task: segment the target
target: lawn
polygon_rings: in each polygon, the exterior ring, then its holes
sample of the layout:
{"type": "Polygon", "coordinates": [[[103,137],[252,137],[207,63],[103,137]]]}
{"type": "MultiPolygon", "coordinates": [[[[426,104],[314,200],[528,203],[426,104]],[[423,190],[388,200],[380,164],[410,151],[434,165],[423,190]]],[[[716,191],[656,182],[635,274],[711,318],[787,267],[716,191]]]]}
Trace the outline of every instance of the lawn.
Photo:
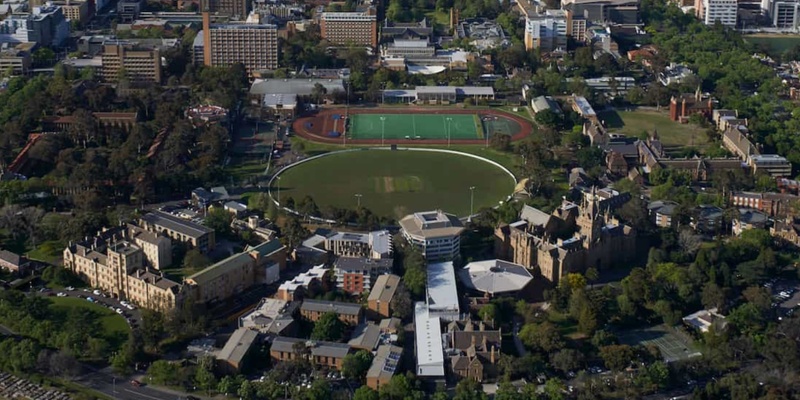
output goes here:
{"type": "Polygon", "coordinates": [[[59,241],[45,241],[37,246],[36,248],[27,252],[27,256],[31,259],[40,261],[55,265],[60,265],[61,261],[62,253],[65,247],[65,244],[59,241]]]}
{"type": "Polygon", "coordinates": [[[645,132],[651,133],[656,130],[661,141],[665,147],[691,147],[702,148],[708,145],[707,138],[703,128],[690,124],[681,124],[670,120],[668,114],[664,112],[639,110],[635,111],[606,111],[598,113],[598,118],[603,121],[612,133],[621,133],[633,137],[638,137],[645,132]]]}
{"type": "Polygon", "coordinates": [[[743,38],[748,42],[755,44],[758,48],[767,48],[770,55],[779,55],[791,48],[797,45],[800,45],[800,35],[768,34],[757,34],[753,35],[747,35],[743,38]]]}
{"type": "Polygon", "coordinates": [[[124,318],[113,311],[103,306],[92,303],[84,299],[72,297],[50,297],[52,303],[50,307],[65,314],[68,309],[73,308],[84,308],[100,316],[100,323],[104,331],[102,336],[111,343],[113,347],[118,347],[127,339],[130,329],[124,318]]]}
{"type": "MultiPolygon", "coordinates": [[[[461,155],[410,151],[373,150],[333,155],[299,165],[280,175],[280,198],[285,201],[290,195],[296,202],[306,196],[312,196],[323,211],[326,206],[353,208],[357,203],[356,193],[361,195],[361,204],[377,214],[393,218],[399,218],[411,212],[435,209],[439,209],[462,216],[467,215],[470,209],[470,187],[475,186],[473,212],[484,206],[494,206],[511,194],[514,182],[504,171],[487,163],[461,155]]],[[[273,188],[273,193],[277,197],[277,188],[273,188]]]]}
{"type": "Polygon", "coordinates": [[[431,139],[447,139],[448,135],[453,139],[471,139],[482,138],[482,131],[479,127],[479,119],[474,115],[452,114],[353,114],[350,118],[350,127],[348,131],[348,137],[355,139],[404,139],[412,138],[431,139]]]}

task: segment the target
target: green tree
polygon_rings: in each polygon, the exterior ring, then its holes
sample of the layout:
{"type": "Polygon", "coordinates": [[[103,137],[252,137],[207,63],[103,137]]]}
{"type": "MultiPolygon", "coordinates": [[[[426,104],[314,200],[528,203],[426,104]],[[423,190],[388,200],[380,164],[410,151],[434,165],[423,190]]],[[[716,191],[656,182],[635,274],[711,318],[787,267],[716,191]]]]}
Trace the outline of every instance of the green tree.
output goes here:
{"type": "Polygon", "coordinates": [[[343,361],[342,368],[342,374],[349,379],[355,379],[363,381],[367,372],[372,364],[373,357],[372,353],[364,350],[361,350],[353,354],[346,355],[343,361]]]}
{"type": "Polygon", "coordinates": [[[475,380],[469,379],[462,379],[457,385],[455,389],[455,394],[452,400],[487,400],[488,396],[484,392],[481,384],[475,380]]]}
{"type": "Polygon", "coordinates": [[[564,372],[575,371],[581,368],[584,361],[583,355],[580,351],[573,349],[562,349],[551,356],[551,363],[553,367],[564,372]]]}
{"type": "Polygon", "coordinates": [[[238,389],[237,394],[242,400],[251,400],[255,397],[256,393],[255,389],[249,380],[245,379],[241,384],[238,389]]]}
{"type": "Polygon", "coordinates": [[[608,345],[600,348],[600,355],[607,367],[614,371],[620,371],[626,368],[634,361],[635,353],[632,347],[627,345],[608,345]]]}
{"type": "Polygon", "coordinates": [[[533,323],[525,324],[520,331],[518,336],[523,343],[528,346],[548,353],[556,351],[563,347],[564,343],[558,330],[554,325],[548,322],[544,322],[539,324],[533,323]]]}
{"type": "Polygon", "coordinates": [[[204,225],[214,230],[219,235],[229,235],[231,231],[231,227],[230,227],[233,217],[231,213],[219,207],[214,207],[208,211],[204,221],[204,225]]]}
{"type": "Polygon", "coordinates": [[[204,254],[197,248],[194,248],[186,252],[183,261],[182,266],[186,271],[193,272],[199,271],[212,264],[212,260],[204,254]]]}
{"type": "Polygon", "coordinates": [[[354,393],[353,400],[379,400],[378,392],[372,389],[367,386],[360,386],[354,393]]]}
{"type": "Polygon", "coordinates": [[[202,357],[199,362],[194,376],[194,381],[197,386],[208,394],[216,387],[217,380],[213,372],[215,363],[214,357],[202,357]]]}
{"type": "Polygon", "coordinates": [[[338,315],[334,312],[329,312],[324,314],[314,323],[314,327],[311,333],[311,339],[315,340],[332,341],[338,341],[342,339],[344,335],[345,325],[338,317],[338,315]]]}
{"type": "Polygon", "coordinates": [[[160,385],[171,386],[180,384],[181,370],[180,365],[164,360],[157,360],[151,364],[147,371],[148,378],[154,383],[160,385]]]}
{"type": "Polygon", "coordinates": [[[493,322],[497,319],[498,312],[497,305],[490,303],[485,305],[479,309],[478,314],[481,319],[486,322],[493,322]]]}

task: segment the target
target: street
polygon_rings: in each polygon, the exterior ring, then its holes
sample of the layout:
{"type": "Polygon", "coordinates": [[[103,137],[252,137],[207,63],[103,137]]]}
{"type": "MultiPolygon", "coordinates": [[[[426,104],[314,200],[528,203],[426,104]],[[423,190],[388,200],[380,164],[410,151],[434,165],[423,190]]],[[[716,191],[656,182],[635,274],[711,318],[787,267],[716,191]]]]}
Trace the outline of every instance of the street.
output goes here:
{"type": "MultiPolygon", "coordinates": [[[[138,387],[134,387],[129,380],[115,376],[105,370],[95,370],[82,376],[75,382],[102,393],[114,399],[129,400],[137,400],[148,399],[163,400],[186,399],[187,394],[163,388],[155,388],[148,385],[143,385],[138,387]]],[[[192,395],[193,397],[204,398],[203,396],[192,395]]],[[[90,371],[91,367],[85,366],[90,371]]]]}

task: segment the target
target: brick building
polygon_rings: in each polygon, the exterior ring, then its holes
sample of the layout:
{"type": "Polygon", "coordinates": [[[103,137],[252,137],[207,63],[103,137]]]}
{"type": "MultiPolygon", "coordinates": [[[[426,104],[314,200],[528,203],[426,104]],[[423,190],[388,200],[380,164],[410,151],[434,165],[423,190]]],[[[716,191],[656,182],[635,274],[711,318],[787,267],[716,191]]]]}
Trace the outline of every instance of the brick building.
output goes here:
{"type": "Polygon", "coordinates": [[[336,262],[334,268],[336,276],[337,286],[347,293],[354,294],[360,294],[371,290],[372,284],[379,275],[385,274],[391,272],[393,263],[393,259],[375,259],[355,257],[340,257],[336,262]]]}
{"type": "Polygon", "coordinates": [[[340,320],[345,323],[352,325],[356,325],[360,322],[362,314],[362,309],[360,304],[339,302],[315,300],[310,300],[306,299],[300,307],[300,313],[302,317],[312,322],[316,322],[325,314],[331,312],[336,313],[340,320]]]}
{"type": "Polygon", "coordinates": [[[378,45],[377,15],[377,11],[375,7],[368,7],[366,9],[354,12],[323,12],[320,18],[320,27],[321,37],[326,40],[335,45],[350,45],[350,44],[375,47],[378,45]]]}
{"type": "Polygon", "coordinates": [[[382,275],[377,278],[368,298],[368,309],[380,316],[386,318],[390,317],[392,313],[391,307],[391,303],[400,284],[401,277],[391,274],[385,274],[387,275],[382,275]]]}
{"type": "Polygon", "coordinates": [[[320,367],[324,367],[341,370],[344,358],[350,351],[350,347],[346,344],[285,337],[276,337],[272,342],[270,352],[270,356],[273,362],[281,362],[294,360],[300,357],[305,357],[315,366],[320,367]]]}
{"type": "Polygon", "coordinates": [[[699,90],[694,94],[685,93],[678,96],[673,96],[670,101],[670,119],[673,121],[683,121],[693,114],[701,114],[706,118],[711,118],[714,107],[714,101],[709,95],[703,94],[699,90]]]}

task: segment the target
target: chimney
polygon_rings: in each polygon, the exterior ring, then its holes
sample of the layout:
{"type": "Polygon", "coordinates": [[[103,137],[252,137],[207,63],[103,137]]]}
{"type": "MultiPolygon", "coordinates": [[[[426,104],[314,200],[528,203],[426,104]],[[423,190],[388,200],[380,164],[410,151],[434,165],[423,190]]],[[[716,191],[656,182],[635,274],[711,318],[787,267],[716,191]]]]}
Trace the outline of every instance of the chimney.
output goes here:
{"type": "Polygon", "coordinates": [[[477,336],[473,335],[471,337],[471,345],[474,347],[476,344],[476,337],[477,336]]]}
{"type": "Polygon", "coordinates": [[[495,347],[493,344],[491,347],[490,360],[491,364],[495,364],[495,347]]]}
{"type": "Polygon", "coordinates": [[[484,331],[485,329],[485,325],[483,321],[480,321],[479,326],[479,331],[484,331]]]}

